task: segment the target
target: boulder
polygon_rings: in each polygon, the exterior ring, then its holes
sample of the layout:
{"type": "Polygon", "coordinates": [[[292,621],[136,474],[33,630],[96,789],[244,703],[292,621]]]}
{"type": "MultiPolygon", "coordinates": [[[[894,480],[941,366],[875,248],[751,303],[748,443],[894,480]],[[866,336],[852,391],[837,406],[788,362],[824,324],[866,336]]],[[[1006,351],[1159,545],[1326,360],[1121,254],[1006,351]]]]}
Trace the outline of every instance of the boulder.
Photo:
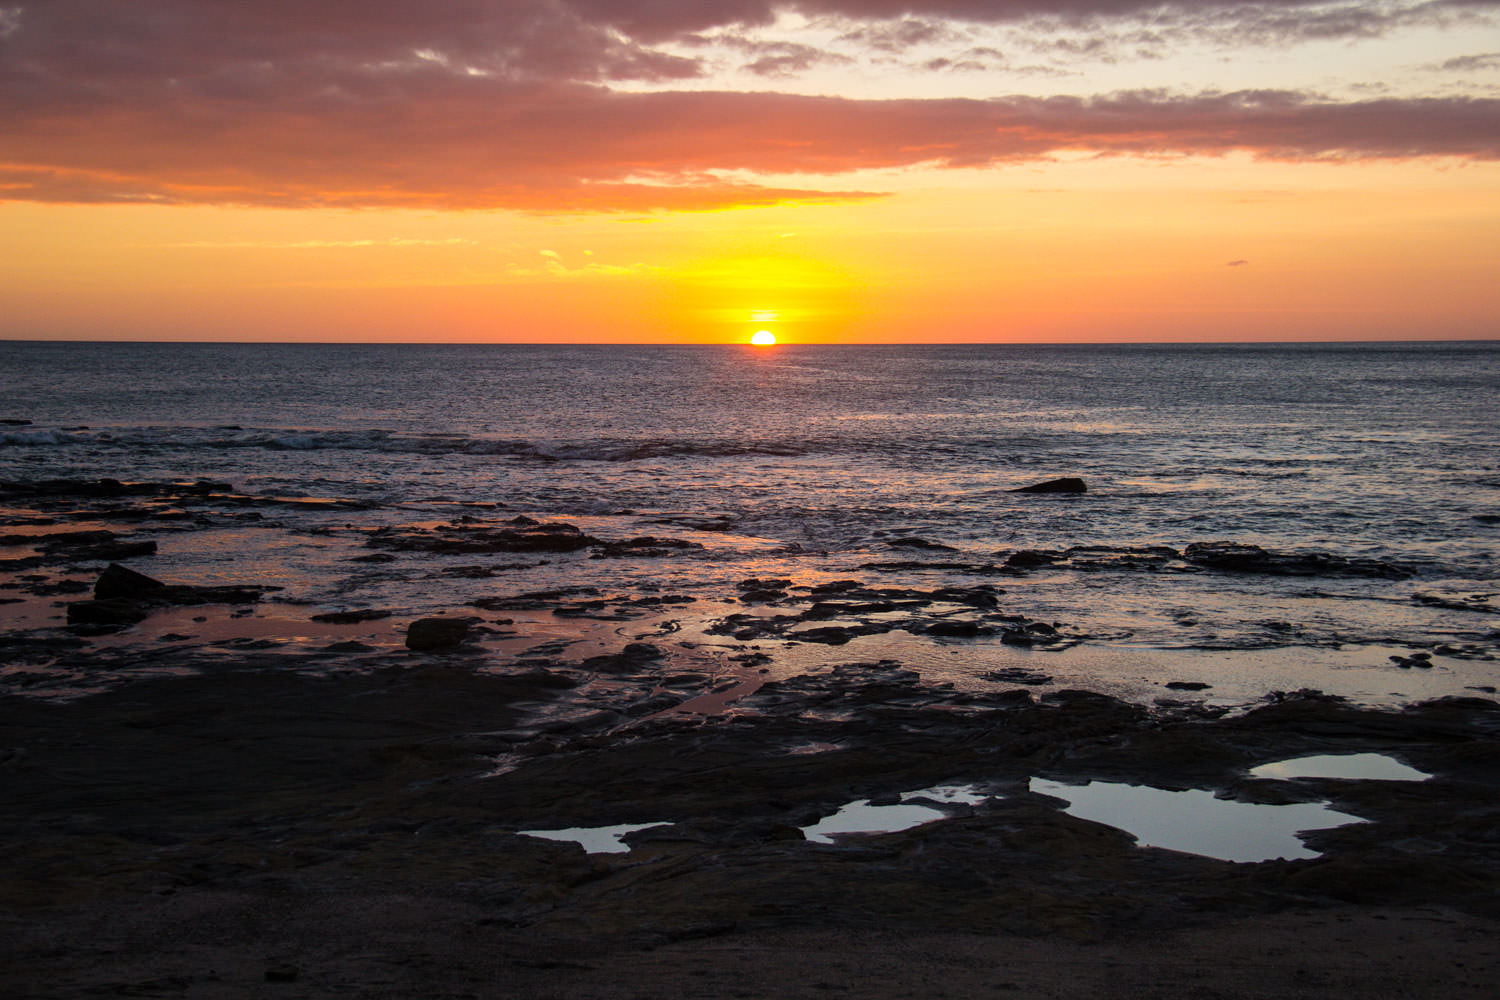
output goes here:
{"type": "Polygon", "coordinates": [[[1075,477],[1064,477],[1009,490],[1009,492],[1040,494],[1082,494],[1086,492],[1086,485],[1083,479],[1075,477]]]}
{"type": "Polygon", "coordinates": [[[457,647],[468,635],[471,628],[467,620],[432,617],[416,620],[408,626],[405,643],[408,648],[417,651],[429,651],[457,647]]]}
{"type": "Polygon", "coordinates": [[[115,563],[111,563],[101,574],[94,587],[94,596],[96,600],[122,599],[136,601],[153,599],[161,596],[168,586],[155,579],[115,563]]]}

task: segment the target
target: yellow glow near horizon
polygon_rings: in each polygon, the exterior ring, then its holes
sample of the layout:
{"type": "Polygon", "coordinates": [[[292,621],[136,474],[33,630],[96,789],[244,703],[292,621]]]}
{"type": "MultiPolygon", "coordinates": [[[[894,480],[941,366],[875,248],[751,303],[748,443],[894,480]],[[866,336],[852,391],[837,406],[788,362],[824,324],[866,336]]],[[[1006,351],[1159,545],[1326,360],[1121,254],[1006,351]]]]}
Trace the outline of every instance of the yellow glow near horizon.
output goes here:
{"type": "Polygon", "coordinates": [[[1500,290],[1494,281],[1500,214],[1500,163],[1437,170],[1430,164],[1288,164],[1215,161],[1161,165],[1069,163],[988,176],[928,175],[930,186],[850,205],[790,205],[717,213],[547,217],[509,213],[0,203],[0,338],[465,342],[747,343],[748,331],[773,330],[781,343],[1445,339],[1497,336],[1500,290]]]}
{"type": "Polygon", "coordinates": [[[750,341],[751,344],[757,346],[772,346],[776,344],[776,338],[774,334],[767,330],[760,330],[753,334],[750,341]]]}

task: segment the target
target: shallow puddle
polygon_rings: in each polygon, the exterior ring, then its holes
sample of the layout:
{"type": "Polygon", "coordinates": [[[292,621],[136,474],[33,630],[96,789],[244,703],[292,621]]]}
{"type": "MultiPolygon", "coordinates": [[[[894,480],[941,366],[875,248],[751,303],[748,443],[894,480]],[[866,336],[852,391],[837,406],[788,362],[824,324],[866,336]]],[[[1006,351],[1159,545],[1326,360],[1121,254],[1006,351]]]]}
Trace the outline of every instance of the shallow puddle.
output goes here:
{"type": "Polygon", "coordinates": [[[1372,753],[1340,755],[1317,755],[1264,764],[1250,770],[1252,777],[1272,779],[1321,778],[1328,779],[1400,781],[1422,781],[1432,777],[1428,773],[1412,768],[1389,756],[1372,753]]]}
{"type": "Polygon", "coordinates": [[[553,830],[527,830],[517,831],[520,835],[556,841],[579,843],[588,854],[604,853],[628,853],[630,847],[622,841],[621,836],[640,830],[672,824],[664,822],[654,822],[641,824],[625,824],[588,828],[569,828],[553,830]]]}
{"type": "Polygon", "coordinates": [[[801,829],[806,839],[814,843],[833,844],[836,835],[887,833],[901,831],[949,817],[948,813],[928,805],[919,804],[922,800],[940,803],[974,805],[992,797],[969,785],[940,785],[903,794],[900,804],[876,806],[863,799],[846,804],[835,813],[801,829]]]}
{"type": "Polygon", "coordinates": [[[1030,791],[1068,801],[1067,814],[1118,828],[1134,835],[1140,846],[1162,848],[1235,862],[1311,859],[1321,855],[1307,848],[1296,835],[1301,832],[1363,822],[1362,818],[1330,810],[1325,803],[1274,805],[1223,800],[1204,790],[1171,791],[1145,786],[1095,781],[1082,785],[1069,785],[1045,779],[1031,778],[1030,791]]]}

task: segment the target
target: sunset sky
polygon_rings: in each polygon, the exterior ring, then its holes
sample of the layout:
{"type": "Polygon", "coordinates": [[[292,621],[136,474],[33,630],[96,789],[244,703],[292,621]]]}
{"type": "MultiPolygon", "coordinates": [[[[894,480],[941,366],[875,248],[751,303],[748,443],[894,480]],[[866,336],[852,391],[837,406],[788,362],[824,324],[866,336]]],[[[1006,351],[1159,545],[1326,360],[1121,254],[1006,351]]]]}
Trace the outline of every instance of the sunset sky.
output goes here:
{"type": "Polygon", "coordinates": [[[420,0],[0,0],[0,337],[169,340],[742,342],[768,328],[783,342],[863,342],[1445,339],[1500,338],[1500,0],[1215,3],[1198,0],[420,0]]]}

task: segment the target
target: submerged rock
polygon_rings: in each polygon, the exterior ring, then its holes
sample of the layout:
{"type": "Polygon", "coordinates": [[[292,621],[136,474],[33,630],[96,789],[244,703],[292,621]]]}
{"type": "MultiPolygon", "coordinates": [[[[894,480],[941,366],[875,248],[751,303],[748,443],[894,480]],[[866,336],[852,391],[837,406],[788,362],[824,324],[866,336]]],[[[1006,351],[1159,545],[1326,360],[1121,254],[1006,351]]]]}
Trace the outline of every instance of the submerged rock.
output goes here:
{"type": "Polygon", "coordinates": [[[1083,479],[1076,477],[1064,477],[1009,490],[1008,492],[1038,494],[1082,494],[1086,492],[1086,485],[1083,479]]]}

